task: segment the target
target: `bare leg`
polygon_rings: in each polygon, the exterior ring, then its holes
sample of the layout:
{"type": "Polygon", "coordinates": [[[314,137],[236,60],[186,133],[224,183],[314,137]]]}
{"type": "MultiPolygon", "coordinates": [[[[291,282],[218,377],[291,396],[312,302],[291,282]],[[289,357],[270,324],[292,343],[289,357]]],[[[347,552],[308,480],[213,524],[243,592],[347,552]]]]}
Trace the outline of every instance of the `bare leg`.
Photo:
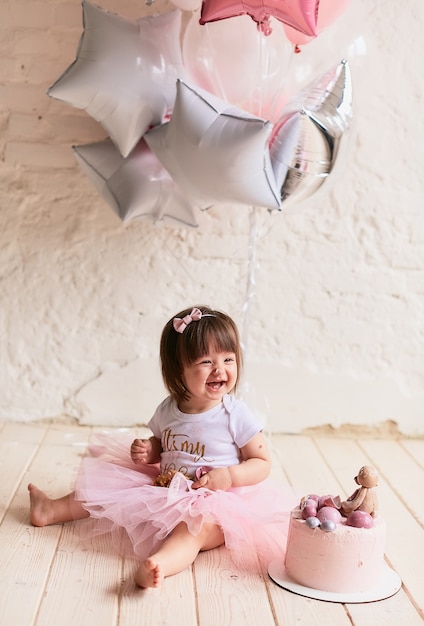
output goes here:
{"type": "Polygon", "coordinates": [[[81,502],[76,500],[73,492],[63,497],[56,499],[52,499],[34,485],[30,483],[28,487],[30,498],[30,515],[31,523],[35,526],[44,526],[57,523],[82,519],[88,517],[89,513],[84,509],[81,502]]]}
{"type": "Polygon", "coordinates": [[[135,574],[135,583],[141,587],[159,587],[164,577],[175,574],[182,571],[192,564],[200,551],[216,548],[224,543],[224,536],[219,526],[212,524],[205,524],[197,536],[193,536],[185,523],[181,523],[175,529],[170,536],[166,539],[157,552],[152,555],[140,565],[135,574]]]}

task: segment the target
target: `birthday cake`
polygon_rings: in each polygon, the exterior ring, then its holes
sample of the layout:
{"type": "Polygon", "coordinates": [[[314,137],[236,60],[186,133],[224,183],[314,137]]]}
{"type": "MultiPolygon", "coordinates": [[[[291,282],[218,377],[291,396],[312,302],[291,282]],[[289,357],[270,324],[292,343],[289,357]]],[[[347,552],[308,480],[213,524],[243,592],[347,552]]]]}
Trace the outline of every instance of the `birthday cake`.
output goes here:
{"type": "Polygon", "coordinates": [[[308,588],[336,593],[359,593],[368,591],[379,584],[384,572],[385,522],[378,514],[376,491],[378,476],[374,468],[364,465],[354,479],[360,487],[343,503],[338,496],[309,494],[302,499],[300,503],[291,513],[284,566],[288,576],[298,584],[308,588]]]}

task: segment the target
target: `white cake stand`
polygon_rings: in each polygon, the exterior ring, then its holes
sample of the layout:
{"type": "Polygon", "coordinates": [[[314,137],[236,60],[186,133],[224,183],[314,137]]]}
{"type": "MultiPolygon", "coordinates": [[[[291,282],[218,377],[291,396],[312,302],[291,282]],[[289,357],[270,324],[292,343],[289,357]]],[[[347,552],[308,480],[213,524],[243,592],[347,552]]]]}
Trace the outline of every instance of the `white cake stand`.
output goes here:
{"type": "Polygon", "coordinates": [[[401,579],[397,573],[385,563],[382,577],[378,585],[372,589],[358,593],[340,593],[328,592],[303,586],[293,581],[287,574],[284,566],[280,560],[275,559],[269,564],[268,573],[271,579],[277,584],[283,588],[302,596],[306,597],[330,602],[343,603],[364,603],[377,601],[386,599],[397,593],[401,587],[402,583],[401,579]]]}

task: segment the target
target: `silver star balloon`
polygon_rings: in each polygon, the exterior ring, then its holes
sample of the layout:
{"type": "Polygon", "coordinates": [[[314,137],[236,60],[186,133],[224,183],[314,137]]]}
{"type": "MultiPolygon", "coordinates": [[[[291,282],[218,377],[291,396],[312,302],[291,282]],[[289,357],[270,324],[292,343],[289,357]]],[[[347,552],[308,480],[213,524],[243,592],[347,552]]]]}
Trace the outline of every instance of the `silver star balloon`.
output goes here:
{"type": "Polygon", "coordinates": [[[48,95],[85,111],[103,126],[123,156],[127,156],[138,142],[148,127],[164,122],[172,111],[176,90],[175,84],[178,77],[185,77],[180,44],[181,11],[177,10],[132,21],[85,1],[82,3],[84,31],[77,50],[76,59],[47,91],[48,95]]]}
{"type": "Polygon", "coordinates": [[[151,130],[144,137],[147,143],[177,183],[200,208],[206,209],[213,205],[224,202],[278,209],[280,205],[279,193],[276,186],[269,156],[268,142],[272,127],[270,123],[237,108],[199,88],[193,88],[178,80],[175,105],[171,120],[167,123],[151,130]]]}
{"type": "Polygon", "coordinates": [[[342,157],[342,152],[352,121],[352,84],[350,71],[347,60],[343,60],[341,63],[312,82],[286,105],[279,120],[276,125],[270,141],[270,153],[277,184],[281,192],[282,208],[302,201],[318,191],[333,171],[336,164],[342,157]]]}
{"type": "Polygon", "coordinates": [[[140,218],[149,218],[154,221],[169,220],[193,227],[197,226],[192,205],[174,182],[142,139],[128,157],[122,157],[110,139],[104,141],[72,148],[81,167],[98,191],[125,224],[140,218]]]}

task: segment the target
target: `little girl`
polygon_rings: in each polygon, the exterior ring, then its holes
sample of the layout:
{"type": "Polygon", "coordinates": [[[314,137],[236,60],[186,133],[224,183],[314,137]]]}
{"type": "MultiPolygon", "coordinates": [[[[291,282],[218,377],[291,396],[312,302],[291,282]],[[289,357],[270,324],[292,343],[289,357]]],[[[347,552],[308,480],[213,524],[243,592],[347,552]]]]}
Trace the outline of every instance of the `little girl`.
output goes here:
{"type": "Polygon", "coordinates": [[[238,331],[232,319],[222,312],[201,306],[184,310],[166,324],[162,332],[160,351],[163,380],[170,395],[158,407],[148,425],[153,434],[149,439],[135,439],[130,446],[111,438],[103,438],[103,445],[91,449],[96,456],[84,458],[76,480],[75,491],[59,499],[52,499],[30,483],[31,523],[40,526],[91,517],[97,520],[97,532],[114,532],[123,528],[131,540],[132,552],[140,562],[134,579],[140,587],[158,587],[164,577],[180,572],[193,563],[199,552],[226,544],[236,558],[251,552],[275,556],[275,549],[282,550],[287,522],[287,511],[291,504],[284,506],[282,491],[272,487],[268,480],[271,466],[270,454],[260,424],[244,403],[228,394],[236,390],[242,361],[238,331]]]}

